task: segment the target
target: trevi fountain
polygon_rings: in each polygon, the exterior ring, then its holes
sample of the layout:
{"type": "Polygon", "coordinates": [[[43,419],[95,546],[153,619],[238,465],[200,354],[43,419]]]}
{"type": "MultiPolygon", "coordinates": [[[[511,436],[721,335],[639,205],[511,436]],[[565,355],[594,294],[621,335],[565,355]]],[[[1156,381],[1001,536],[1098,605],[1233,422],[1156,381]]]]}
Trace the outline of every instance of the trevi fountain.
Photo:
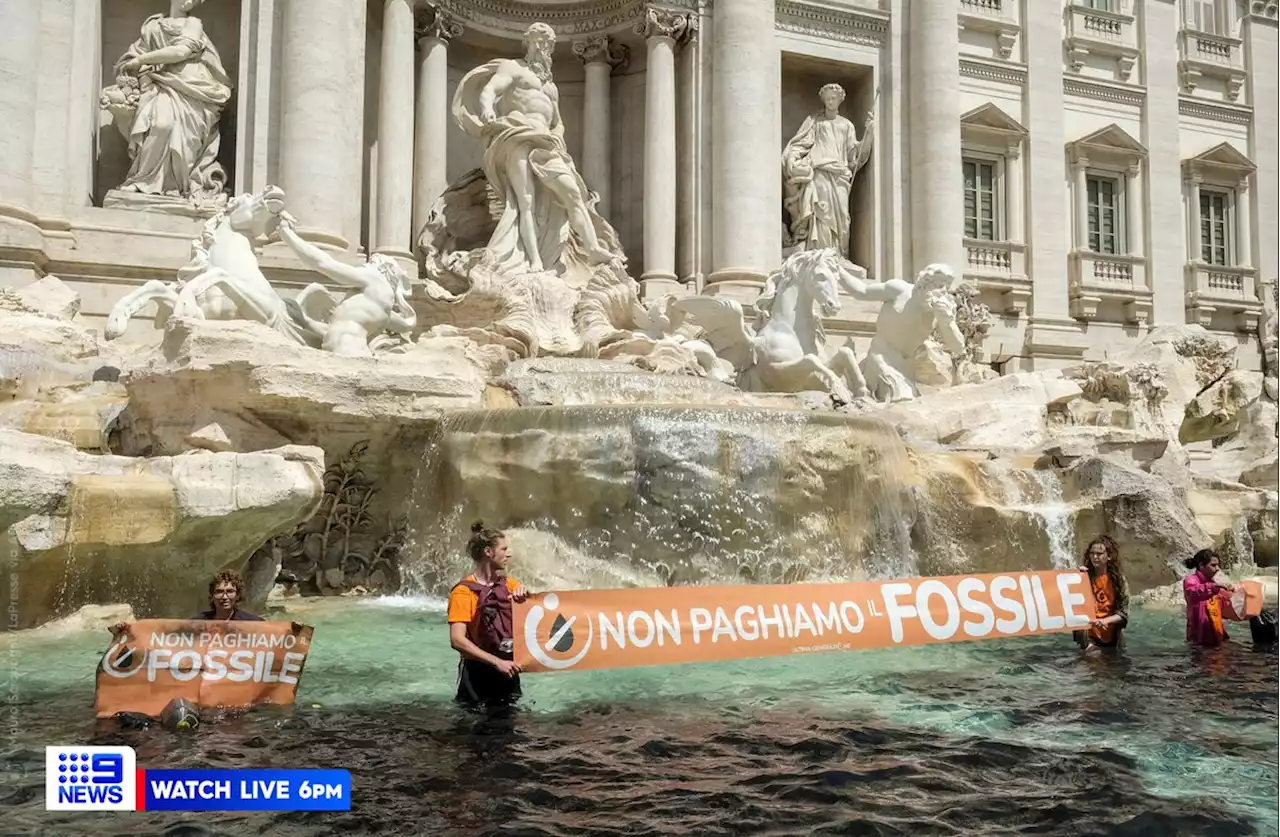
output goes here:
{"type": "MultiPolygon", "coordinates": [[[[875,154],[876,107],[846,119],[841,85],[827,83],[758,179],[779,179],[785,249],[751,293],[700,293],[652,272],[639,277],[568,142],[552,69],[558,30],[536,21],[500,56],[478,61],[456,83],[447,114],[480,165],[447,185],[421,217],[408,252],[357,252],[327,237],[314,200],[273,183],[235,195],[219,162],[219,114],[233,94],[229,77],[191,0],[146,20],[100,98],[103,113],[127,140],[130,165],[104,206],[190,225],[190,259],[170,275],[133,282],[112,299],[106,317],[86,318],[79,294],[52,272],[0,290],[0,503],[12,701],[37,731],[90,735],[82,699],[107,620],[195,613],[216,570],[243,569],[254,608],[303,615],[332,646],[313,655],[297,717],[280,727],[212,730],[197,753],[162,758],[217,760],[216,748],[261,732],[318,761],[335,757],[308,744],[336,709],[374,741],[390,741],[403,723],[430,731],[417,768],[397,756],[359,756],[357,769],[410,781],[423,770],[467,794],[477,780],[440,713],[453,677],[438,600],[462,572],[467,524],[479,517],[509,533],[518,577],[532,588],[791,583],[1075,567],[1090,537],[1112,535],[1144,607],[1134,641],[1164,663],[1134,662],[1139,685],[1082,686],[1061,638],[844,656],[830,674],[796,660],[552,677],[525,685],[544,712],[508,779],[516,789],[502,816],[523,834],[616,833],[657,816],[659,834],[764,833],[768,823],[825,823],[811,803],[859,793],[832,775],[811,787],[806,764],[861,750],[874,823],[946,820],[902,786],[973,800],[962,785],[993,769],[1025,817],[1051,804],[1037,787],[1053,762],[1079,788],[1091,772],[1120,790],[1121,821],[1147,811],[1160,834],[1217,822],[1230,834],[1273,833],[1275,750],[1251,750],[1275,721],[1274,671],[1237,666],[1220,676],[1272,694],[1266,712],[1202,686],[1196,699],[1229,701],[1218,732],[1236,744],[1159,756],[1180,630],[1168,594],[1186,555],[1213,545],[1232,575],[1269,575],[1277,563],[1277,336],[1275,284],[1267,285],[1250,357],[1202,324],[1158,325],[1108,357],[1002,374],[981,358],[995,315],[949,251],[921,259],[914,272],[893,278],[852,260],[850,190],[875,154]],[[580,804],[523,793],[522,775],[558,776],[572,746],[602,747],[601,758],[657,795],[665,793],[644,760],[689,753],[671,779],[739,795],[744,830],[696,824],[714,810],[618,802],[600,777],[580,804]],[[875,313],[867,340],[835,347],[824,329],[851,299],[875,313]],[[423,671],[381,686],[366,682],[398,654],[423,671]],[[1237,800],[1191,811],[1178,800],[1193,787],[1237,800]],[[759,784],[720,790],[716,775],[759,771],[759,784]],[[1090,724],[1115,722],[1113,743],[1089,750],[1090,724]],[[559,809],[566,832],[536,827],[538,806],[559,809]],[[747,729],[774,722],[788,731],[738,747],[747,729]],[[748,766],[752,746],[781,760],[774,772],[748,766]],[[603,744],[611,722],[629,730],[632,745],[603,744]],[[875,728],[859,738],[838,720],[855,715],[875,728]],[[594,822],[590,810],[617,812],[617,823],[594,822]],[[799,693],[808,722],[787,714],[799,693]],[[990,710],[1011,689],[1013,709],[990,710]]],[[[357,783],[372,804],[355,826],[388,828],[408,816],[416,833],[495,825],[480,816],[414,811],[367,777],[357,783]]],[[[652,74],[684,35],[676,12],[651,9],[636,27],[665,33],[647,57],[652,74]]],[[[988,800],[945,833],[999,833],[1000,805],[988,800]]],[[[28,804],[18,833],[73,833],[71,819],[49,832],[28,804]]],[[[645,225],[675,222],[666,195],[645,225]]],[[[22,763],[26,738],[15,732],[7,768],[22,763]]],[[[279,820],[278,833],[323,833],[279,820]]],[[[1079,823],[1115,821],[1078,809],[1079,823]]]]}

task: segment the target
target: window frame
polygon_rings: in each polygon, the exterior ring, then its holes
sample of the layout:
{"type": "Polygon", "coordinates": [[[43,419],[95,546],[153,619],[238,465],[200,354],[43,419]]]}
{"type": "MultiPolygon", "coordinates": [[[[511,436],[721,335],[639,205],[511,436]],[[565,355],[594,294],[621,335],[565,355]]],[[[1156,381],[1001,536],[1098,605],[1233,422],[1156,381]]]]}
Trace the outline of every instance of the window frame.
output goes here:
{"type": "Polygon", "coordinates": [[[1201,183],[1198,191],[1201,203],[1196,209],[1200,227],[1196,231],[1196,240],[1195,260],[1203,264],[1218,267],[1237,267],[1239,263],[1236,232],[1236,203],[1239,198],[1239,190],[1211,183],[1201,183]],[[1213,221],[1205,217],[1204,210],[1207,204],[1210,208],[1215,197],[1222,199],[1222,242],[1223,262],[1213,261],[1212,227],[1213,221]],[[1207,242],[1210,252],[1210,259],[1204,257],[1207,242]],[[1208,242],[1205,236],[1207,230],[1209,233],[1208,242]]]}
{"type": "Polygon", "coordinates": [[[1183,28],[1208,35],[1219,37],[1234,37],[1233,28],[1226,5],[1222,0],[1185,0],[1181,3],[1183,28]],[[1201,9],[1212,6],[1213,29],[1203,29],[1200,23],[1201,9]]]}
{"type": "MultiPolygon", "coordinates": [[[[1125,172],[1103,168],[1087,167],[1085,171],[1085,192],[1077,198],[1084,202],[1086,224],[1083,232],[1085,241],[1080,242],[1081,249],[1102,256],[1128,256],[1132,254],[1130,243],[1130,232],[1127,227],[1128,201],[1129,197],[1127,191],[1128,179],[1125,172]],[[1107,252],[1101,249],[1094,249],[1091,245],[1092,234],[1090,222],[1089,183],[1095,181],[1111,181],[1114,185],[1114,230],[1115,248],[1114,252],[1107,252]]],[[[1099,242],[1101,246],[1101,213],[1098,228],[1099,242]]]]}
{"type": "Polygon", "coordinates": [[[962,212],[963,214],[964,194],[967,189],[963,181],[964,175],[964,168],[967,164],[991,166],[992,172],[991,192],[992,196],[992,238],[986,239],[976,236],[970,237],[967,233],[967,215],[962,215],[962,235],[967,240],[998,242],[1008,242],[1008,224],[1005,217],[1008,205],[1005,194],[1006,182],[1005,176],[1006,156],[992,152],[971,148],[962,148],[962,212]]]}

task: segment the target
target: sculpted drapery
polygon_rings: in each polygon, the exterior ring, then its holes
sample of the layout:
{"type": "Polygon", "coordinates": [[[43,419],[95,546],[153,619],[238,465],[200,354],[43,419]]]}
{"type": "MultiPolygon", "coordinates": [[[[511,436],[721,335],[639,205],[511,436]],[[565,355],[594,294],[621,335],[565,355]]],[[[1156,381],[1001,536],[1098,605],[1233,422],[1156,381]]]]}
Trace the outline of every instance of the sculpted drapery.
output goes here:
{"type": "Polygon", "coordinates": [[[607,263],[614,255],[599,245],[595,215],[588,203],[592,194],[572,161],[565,142],[556,89],[550,71],[554,32],[544,24],[533,24],[526,35],[527,56],[524,60],[496,59],[474,69],[460,81],[452,105],[454,119],[465,132],[486,142],[483,169],[489,184],[503,200],[504,210],[487,247],[492,265],[501,272],[516,273],[558,269],[567,254],[586,264],[607,263]]]}
{"type": "Polygon", "coordinates": [[[112,111],[129,144],[131,168],[120,189],[144,194],[188,197],[194,200],[213,198],[224,194],[226,174],[217,160],[220,141],[218,120],[233,91],[220,57],[198,18],[181,15],[196,3],[189,1],[175,4],[171,16],[153,15],[142,24],[140,36],[114,65],[119,84],[104,91],[102,105],[112,111]]]}
{"type": "Polygon", "coordinates": [[[851,221],[849,208],[851,187],[855,176],[871,155],[874,132],[874,115],[869,113],[863,136],[859,139],[854,124],[837,112],[844,95],[843,88],[834,84],[823,87],[819,94],[824,104],[824,112],[806,118],[783,152],[783,173],[785,181],[785,207],[790,217],[790,231],[793,243],[798,250],[834,247],[843,256],[847,256],[851,221]]]}

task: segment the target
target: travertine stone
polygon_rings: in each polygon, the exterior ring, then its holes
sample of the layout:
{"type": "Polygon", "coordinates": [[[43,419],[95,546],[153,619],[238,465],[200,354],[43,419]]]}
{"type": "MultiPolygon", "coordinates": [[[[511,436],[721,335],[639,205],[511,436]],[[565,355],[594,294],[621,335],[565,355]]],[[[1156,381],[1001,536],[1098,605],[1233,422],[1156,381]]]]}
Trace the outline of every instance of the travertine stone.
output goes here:
{"type": "Polygon", "coordinates": [[[311,516],[320,498],[323,455],[317,448],[294,448],[250,454],[203,453],[145,460],[80,453],[68,443],[0,428],[0,468],[8,477],[0,482],[0,548],[11,570],[0,575],[4,599],[18,606],[7,627],[32,627],[85,605],[123,599],[141,616],[168,616],[195,611],[202,597],[199,582],[220,568],[246,559],[262,540],[311,516]]]}

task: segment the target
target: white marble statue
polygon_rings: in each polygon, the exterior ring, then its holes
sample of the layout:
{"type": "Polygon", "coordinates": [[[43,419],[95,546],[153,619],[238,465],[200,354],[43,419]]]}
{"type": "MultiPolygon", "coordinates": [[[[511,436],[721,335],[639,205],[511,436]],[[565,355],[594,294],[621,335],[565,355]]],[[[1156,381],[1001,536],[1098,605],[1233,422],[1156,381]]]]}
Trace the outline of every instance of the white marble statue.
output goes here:
{"type": "Polygon", "coordinates": [[[876,331],[860,369],[871,396],[882,403],[914,399],[919,393],[912,370],[914,354],[935,331],[945,348],[955,356],[962,356],[966,349],[965,340],[956,322],[956,303],[949,291],[956,281],[955,273],[946,264],[931,264],[919,273],[913,284],[896,278],[885,282],[867,281],[865,269],[841,259],[840,284],[854,298],[883,301],[876,323],[876,331]]]}
{"type": "Polygon", "coordinates": [[[283,210],[284,192],[278,187],[268,186],[259,193],[240,195],[205,223],[199,238],[192,241],[191,261],[179,270],[176,282],[149,281],[120,300],[111,310],[104,334],[109,341],[123,334],[131,317],[153,302],[157,305],[156,327],[161,327],[173,316],[218,320],[240,319],[261,322],[302,343],[314,342],[290,312],[287,305],[261,272],[254,249],[254,240],[273,232],[279,222],[279,213],[283,210]]]}
{"type": "Polygon", "coordinates": [[[808,117],[785,147],[782,160],[785,189],[785,207],[790,217],[790,236],[796,249],[803,250],[833,247],[844,257],[849,254],[850,208],[851,187],[858,170],[866,163],[872,148],[875,123],[874,109],[868,113],[861,140],[852,122],[838,112],[846,93],[839,84],[827,84],[818,92],[825,110],[808,117]]]}
{"type": "Polygon", "coordinates": [[[233,89],[220,57],[198,18],[187,14],[202,0],[171,0],[169,16],[153,15],[142,24],[140,36],[114,65],[118,83],[104,90],[99,104],[110,112],[127,142],[131,165],[126,180],[110,194],[107,204],[139,207],[183,203],[219,208],[225,201],[226,174],[217,158],[220,140],[219,119],[233,89]],[[131,199],[129,193],[145,196],[131,199]]]}
{"type": "Polygon", "coordinates": [[[487,247],[495,270],[515,274],[558,269],[572,233],[587,264],[607,264],[616,256],[599,241],[588,202],[592,195],[579,174],[565,144],[556,86],[552,80],[551,65],[556,33],[546,24],[535,23],[525,32],[525,59],[495,59],[471,71],[459,83],[452,105],[453,118],[465,132],[486,142],[483,170],[490,186],[503,199],[504,211],[487,247]]]}
{"type": "Polygon", "coordinates": [[[794,252],[769,279],[763,294],[756,302],[756,308],[766,319],[762,327],[751,328],[738,302],[718,297],[694,296],[677,299],[668,306],[668,313],[674,320],[686,317],[705,329],[705,338],[720,358],[729,361],[738,372],[738,384],[746,391],[777,392],[827,391],[836,402],[846,403],[868,394],[853,351],[844,346],[825,362],[822,357],[823,325],[814,304],[823,316],[832,317],[840,312],[839,290],[847,261],[830,248],[794,252]]]}
{"type": "Polygon", "coordinates": [[[1268,397],[1274,401],[1278,396],[1278,372],[1280,372],[1280,311],[1278,311],[1277,280],[1273,279],[1261,281],[1258,293],[1264,306],[1259,326],[1259,334],[1264,376],[1264,388],[1268,397]]]}
{"type": "Polygon", "coordinates": [[[312,244],[303,240],[295,231],[295,220],[286,212],[282,212],[277,233],[305,265],[341,285],[354,288],[342,301],[336,301],[322,285],[314,283],[306,287],[295,299],[299,309],[295,313],[320,340],[320,348],[338,355],[350,357],[371,357],[386,332],[407,336],[416,325],[416,315],[408,299],[410,292],[410,277],[395,259],[382,254],[372,254],[363,265],[355,266],[342,263],[312,244]]]}

